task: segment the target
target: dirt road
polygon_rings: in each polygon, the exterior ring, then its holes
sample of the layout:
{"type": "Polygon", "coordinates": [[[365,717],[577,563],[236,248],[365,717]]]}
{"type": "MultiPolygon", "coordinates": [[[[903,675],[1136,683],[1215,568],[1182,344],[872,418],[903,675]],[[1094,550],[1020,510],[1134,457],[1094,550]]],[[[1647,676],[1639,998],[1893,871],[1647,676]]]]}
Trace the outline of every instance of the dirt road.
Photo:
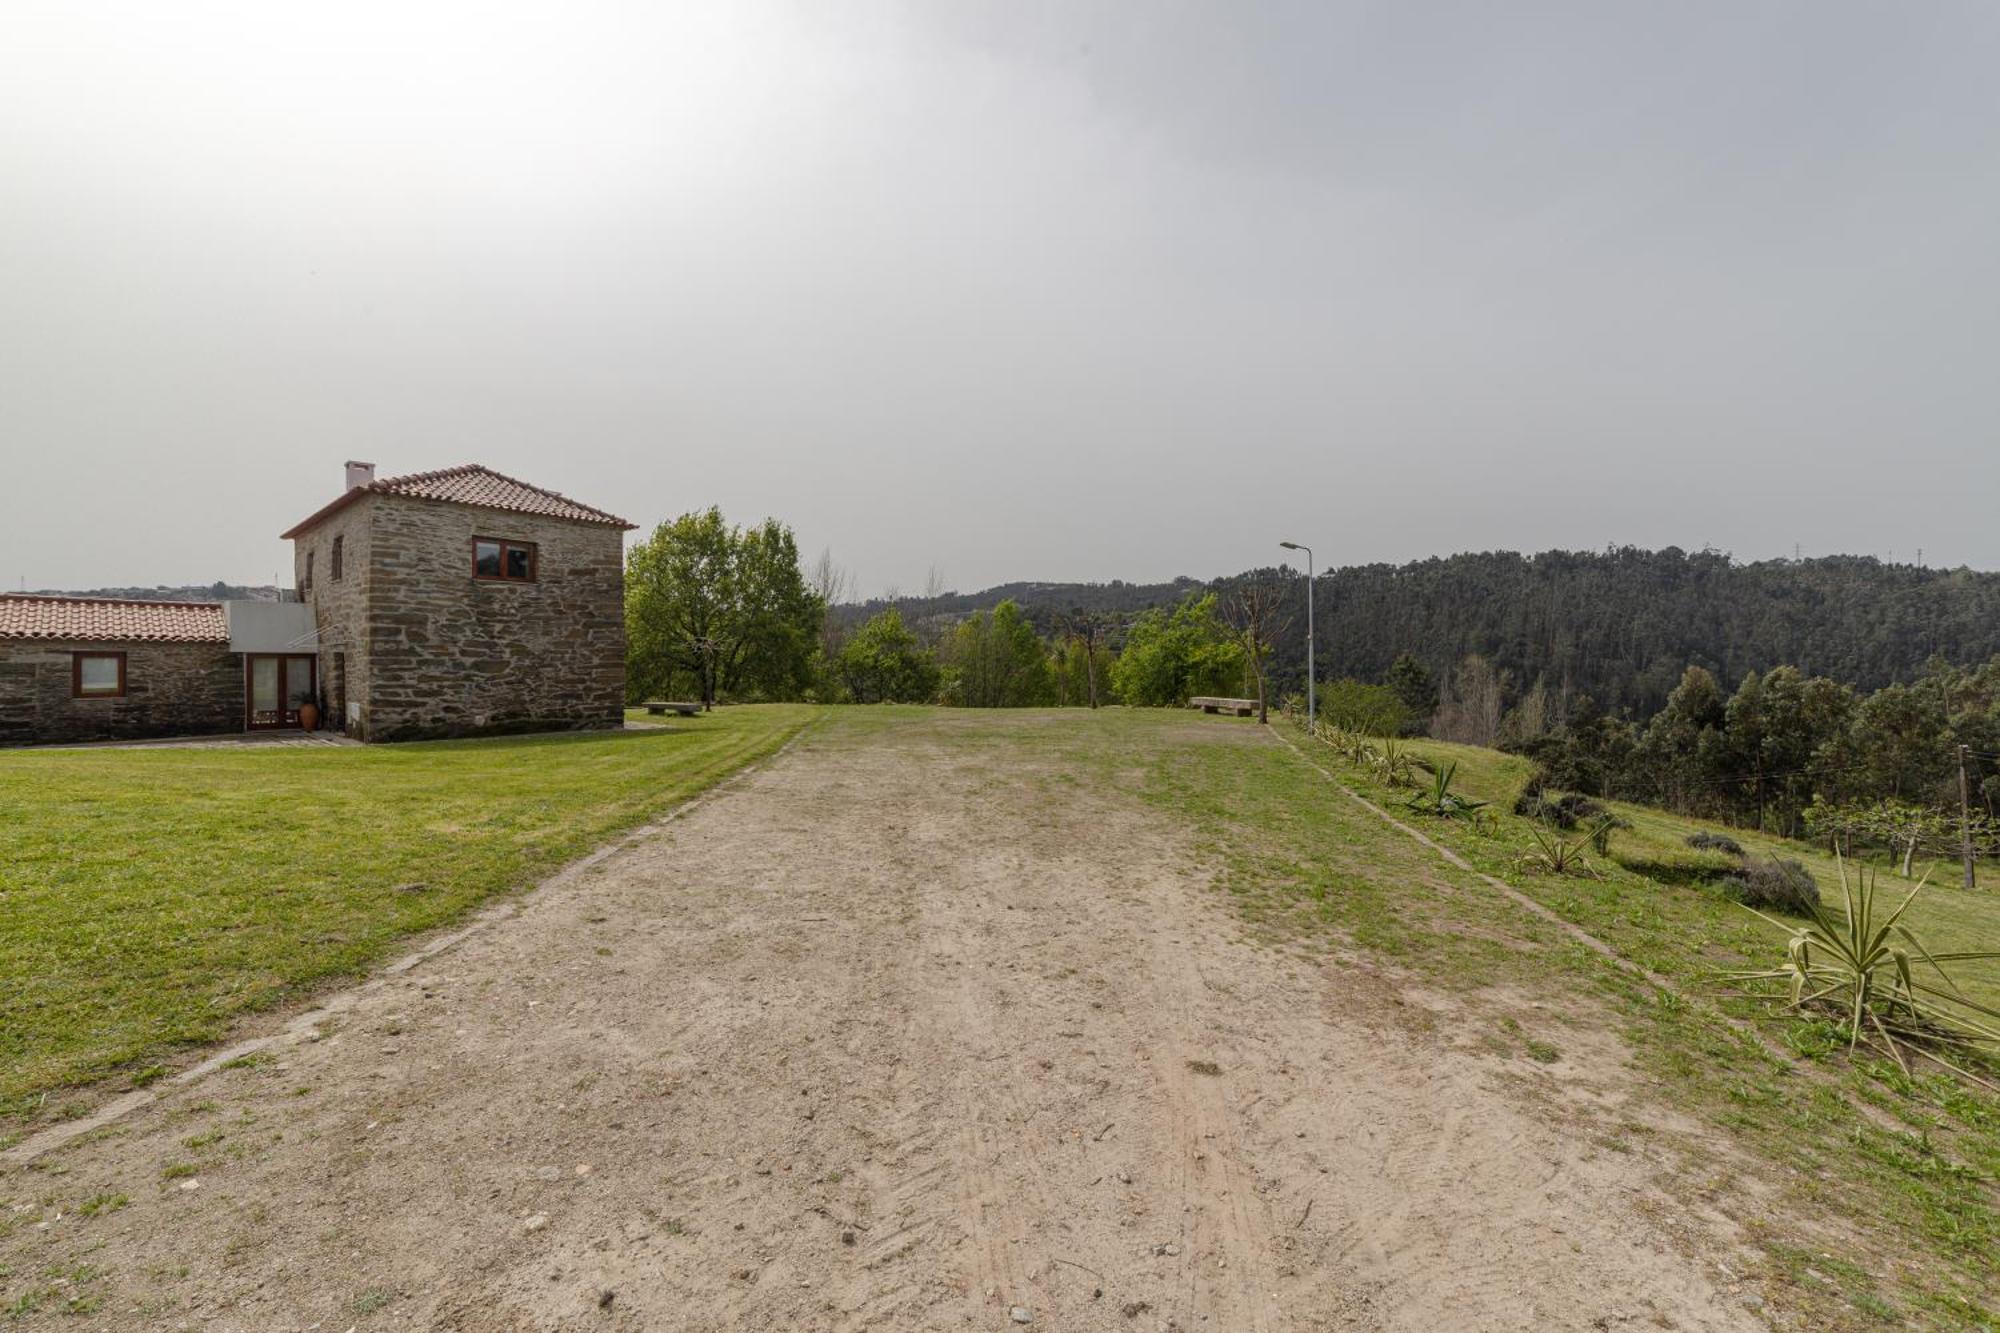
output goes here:
{"type": "MultiPolygon", "coordinates": [[[[0,1266],[52,1275],[43,1311],[62,1328],[319,1329],[992,1329],[1123,1330],[1761,1328],[1698,1252],[1719,1244],[1674,1221],[1646,1156],[1603,1151],[1480,1056],[1399,1015],[1440,1005],[1362,969],[1249,943],[1181,828],[1128,793],[1058,773],[1043,747],[978,730],[1054,723],[951,715],[893,726],[834,723],[680,820],[357,1004],[333,1031],[175,1093],[118,1128],[0,1179],[23,1222],[0,1239],[0,1266]],[[88,1320],[55,1314],[75,1294],[102,1300],[88,1320]]],[[[1616,1051],[1576,1078],[1616,1083],[1616,1051]]]]}

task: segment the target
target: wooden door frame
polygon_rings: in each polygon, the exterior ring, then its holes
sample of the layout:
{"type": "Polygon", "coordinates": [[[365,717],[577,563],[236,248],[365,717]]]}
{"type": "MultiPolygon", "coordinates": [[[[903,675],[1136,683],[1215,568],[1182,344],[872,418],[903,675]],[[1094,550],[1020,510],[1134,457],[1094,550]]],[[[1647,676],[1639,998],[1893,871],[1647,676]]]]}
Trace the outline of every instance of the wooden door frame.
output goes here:
{"type": "Polygon", "coordinates": [[[243,653],[244,704],[244,731],[297,729],[296,722],[286,724],[285,716],[290,710],[285,703],[290,695],[289,662],[302,657],[310,662],[308,692],[316,702],[319,688],[319,665],[317,653],[243,653]],[[253,662],[262,658],[275,659],[278,663],[279,722],[274,723],[255,723],[253,662]]]}

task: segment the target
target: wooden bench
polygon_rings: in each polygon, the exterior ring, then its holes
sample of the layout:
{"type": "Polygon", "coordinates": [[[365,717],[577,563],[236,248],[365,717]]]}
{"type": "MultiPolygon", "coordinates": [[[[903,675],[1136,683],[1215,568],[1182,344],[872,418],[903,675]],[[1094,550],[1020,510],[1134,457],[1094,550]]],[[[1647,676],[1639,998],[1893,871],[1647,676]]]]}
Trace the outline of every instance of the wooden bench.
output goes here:
{"type": "Polygon", "coordinates": [[[1195,697],[1190,699],[1189,706],[1210,714],[1226,713],[1241,717],[1253,716],[1258,708],[1255,700],[1217,697],[1195,697]]]}
{"type": "Polygon", "coordinates": [[[650,715],[663,715],[670,711],[685,717],[692,717],[699,713],[702,707],[701,703],[670,701],[647,701],[643,705],[650,715]]]}

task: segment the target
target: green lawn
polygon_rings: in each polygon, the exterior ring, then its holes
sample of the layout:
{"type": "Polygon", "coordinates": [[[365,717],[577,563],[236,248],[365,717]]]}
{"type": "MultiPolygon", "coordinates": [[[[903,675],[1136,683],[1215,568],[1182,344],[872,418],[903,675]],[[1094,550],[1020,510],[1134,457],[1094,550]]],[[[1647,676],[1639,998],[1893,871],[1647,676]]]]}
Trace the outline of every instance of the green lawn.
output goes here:
{"type": "MultiPolygon", "coordinates": [[[[1698,831],[1727,833],[1753,857],[1776,856],[1804,861],[1821,885],[1823,901],[1837,909],[1840,903],[1840,869],[1834,857],[1819,846],[1676,816],[1649,807],[1613,801],[1604,803],[1634,826],[1615,835],[1612,861],[1592,860],[1609,873],[1610,897],[1634,878],[1651,882],[1647,874],[1624,875],[1621,871],[1693,871],[1728,867],[1731,859],[1689,850],[1685,838],[1698,831]]],[[[1933,953],[2000,949],[2000,866],[1982,867],[1982,888],[1969,893],[1960,888],[1962,870],[1956,861],[1937,863],[1904,920],[1933,953]]],[[[1496,751],[1422,740],[1410,748],[1430,760],[1459,764],[1457,785],[1503,812],[1508,809],[1532,767],[1526,759],[1496,751]]],[[[1901,877],[1882,855],[1847,867],[1851,879],[1864,869],[1878,875],[1881,895],[1900,900],[1918,881],[1901,877]]],[[[1990,1004],[2000,1005],[2000,965],[1962,967],[1958,976],[1968,992],[1990,1004]]],[[[1776,931],[1758,925],[1747,913],[1725,911],[1742,929],[1741,940],[1781,938],[1776,931]]],[[[1926,867],[1919,862],[1915,872],[1920,880],[1926,867]]]]}
{"type": "MultiPolygon", "coordinates": [[[[1528,766],[1510,755],[1425,741],[1413,747],[1427,757],[1460,763],[1455,787],[1503,812],[1483,829],[1408,811],[1407,791],[1388,787],[1289,725],[1273,721],[1341,785],[1360,793],[1673,983],[1676,994],[1662,996],[1433,857],[1424,870],[1404,869],[1411,841],[1342,798],[1295,753],[1281,747],[1170,746],[1153,767],[1152,795],[1203,826],[1228,864],[1227,884],[1246,913],[1296,937],[1328,929],[1452,990],[1539,995],[1557,1012],[1581,1000],[1607,1005],[1656,1098],[1706,1127],[1681,1146],[1713,1175],[1684,1198],[1689,1207],[1721,1206],[1764,1255],[1750,1274],[1821,1328],[2000,1329],[2000,1098],[1928,1067],[1907,1076],[1884,1058],[1849,1058],[1826,1024],[1784,1017],[1771,1005],[1731,995],[1722,973],[1745,962],[1780,963],[1784,935],[1685,873],[1709,859],[1682,840],[1701,825],[1641,807],[1616,806],[1636,827],[1616,833],[1610,858],[1591,857],[1598,877],[1535,874],[1521,860],[1534,845],[1529,822],[1507,813],[1528,766]],[[1763,1161],[1766,1194],[1736,1195],[1732,1153],[1763,1161]],[[1717,1012],[1751,1023],[1792,1054],[1781,1060],[1725,1025],[1717,1012]]],[[[1977,949],[2000,944],[2000,900],[1943,886],[1920,897],[1908,920],[1933,949],[1977,949]]],[[[1832,859],[1798,844],[1729,831],[1748,848],[1805,859],[1837,906],[1839,884],[1832,859]]],[[[2000,967],[1965,965],[1958,977],[1976,992],[2000,997],[2000,967]]],[[[1532,1034],[1560,1049],[1559,1029],[1532,1034]]]]}
{"type": "Polygon", "coordinates": [[[112,1075],[141,1079],[175,1048],[224,1037],[236,1016],[364,971],[413,933],[448,922],[485,900],[529,884],[620,831],[641,823],[779,747],[816,716],[805,706],[752,706],[620,733],[576,734],[347,748],[98,749],[0,752],[0,1113],[13,1127],[68,1111],[61,1088],[112,1075]]]}

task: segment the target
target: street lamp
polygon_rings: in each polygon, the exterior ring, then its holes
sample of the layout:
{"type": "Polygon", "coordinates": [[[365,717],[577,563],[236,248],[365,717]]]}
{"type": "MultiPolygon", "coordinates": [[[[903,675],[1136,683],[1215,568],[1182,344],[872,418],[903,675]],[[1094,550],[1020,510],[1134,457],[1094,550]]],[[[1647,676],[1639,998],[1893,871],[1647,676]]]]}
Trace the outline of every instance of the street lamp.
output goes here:
{"type": "Polygon", "coordinates": [[[1313,571],[1313,553],[1310,547],[1289,541],[1282,541],[1278,544],[1284,549],[1305,552],[1308,560],[1308,652],[1307,656],[1308,696],[1308,730],[1312,729],[1316,721],[1316,704],[1314,683],[1315,669],[1315,657],[1313,623],[1314,578],[1313,571]]]}

